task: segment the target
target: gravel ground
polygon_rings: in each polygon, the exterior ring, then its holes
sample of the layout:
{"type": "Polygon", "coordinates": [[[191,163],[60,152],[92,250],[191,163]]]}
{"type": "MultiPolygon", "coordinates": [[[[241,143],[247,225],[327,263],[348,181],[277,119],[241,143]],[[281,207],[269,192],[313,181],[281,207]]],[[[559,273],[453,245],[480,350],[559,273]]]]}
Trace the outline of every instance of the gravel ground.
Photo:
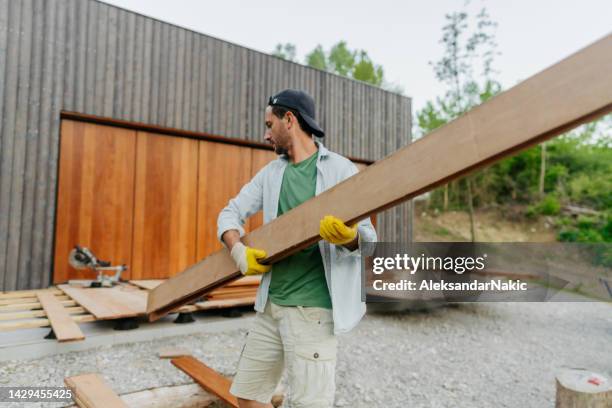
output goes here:
{"type": "MultiPolygon", "coordinates": [[[[368,314],[356,329],[340,338],[340,350],[336,379],[337,383],[336,406],[357,407],[553,407],[555,390],[554,379],[556,371],[563,367],[583,367],[612,378],[612,305],[608,303],[482,303],[443,307],[429,312],[407,312],[388,314],[368,314]]],[[[34,385],[63,386],[63,377],[88,372],[100,372],[114,390],[121,394],[155,387],[190,383],[189,378],[165,360],[157,359],[157,350],[171,346],[191,349],[194,355],[225,375],[233,375],[246,330],[238,330],[217,334],[193,335],[108,347],[32,360],[0,362],[0,386],[30,386],[34,385]]]]}

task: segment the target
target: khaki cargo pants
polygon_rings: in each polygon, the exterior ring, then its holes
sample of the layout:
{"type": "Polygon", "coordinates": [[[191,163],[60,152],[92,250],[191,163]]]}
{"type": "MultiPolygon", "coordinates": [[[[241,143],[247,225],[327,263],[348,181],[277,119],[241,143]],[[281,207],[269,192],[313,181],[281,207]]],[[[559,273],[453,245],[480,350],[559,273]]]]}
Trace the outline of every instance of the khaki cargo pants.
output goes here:
{"type": "Polygon", "coordinates": [[[273,304],[269,299],[263,313],[257,313],[242,352],[230,392],[237,397],[269,403],[286,365],[288,375],[289,389],[285,399],[287,407],[331,407],[334,401],[335,385],[335,371],[337,348],[337,339],[333,333],[333,325],[332,310],[314,307],[286,307],[273,304]]]}

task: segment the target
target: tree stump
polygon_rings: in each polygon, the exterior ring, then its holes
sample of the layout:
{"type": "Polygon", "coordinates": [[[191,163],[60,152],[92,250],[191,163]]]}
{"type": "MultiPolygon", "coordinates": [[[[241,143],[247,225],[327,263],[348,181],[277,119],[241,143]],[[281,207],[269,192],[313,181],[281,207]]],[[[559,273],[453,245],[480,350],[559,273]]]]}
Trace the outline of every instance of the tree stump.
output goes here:
{"type": "Polygon", "coordinates": [[[581,369],[566,369],[557,375],[556,380],[556,408],[608,408],[612,407],[612,382],[602,375],[581,369]]]}

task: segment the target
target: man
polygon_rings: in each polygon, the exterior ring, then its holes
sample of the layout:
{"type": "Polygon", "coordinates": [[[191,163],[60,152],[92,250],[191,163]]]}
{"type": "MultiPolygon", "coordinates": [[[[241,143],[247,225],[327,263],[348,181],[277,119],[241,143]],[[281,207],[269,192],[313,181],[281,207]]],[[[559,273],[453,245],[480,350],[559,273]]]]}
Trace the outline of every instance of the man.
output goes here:
{"type": "Polygon", "coordinates": [[[312,222],[320,222],[320,233],[323,240],[270,266],[258,262],[266,258],[266,251],[245,246],[239,239],[245,233],[242,226],[248,217],[263,208],[265,224],[356,173],[357,169],[348,159],[329,151],[320,143],[313,141],[313,134],[322,138],[325,134],[315,120],[314,100],[307,93],[295,90],[284,90],[271,98],[265,111],[266,141],[271,143],[279,157],[260,170],[222,210],[218,218],[218,235],[244,275],[263,274],[255,304],[256,316],[244,347],[230,392],[237,397],[241,407],[272,407],[270,400],[286,365],[288,377],[290,407],[328,407],[333,404],[335,388],[334,378],[337,343],[335,334],[350,331],[365,314],[365,305],[361,300],[360,257],[363,243],[376,241],[376,233],[369,219],[348,227],[342,220],[330,215],[312,222]]]}

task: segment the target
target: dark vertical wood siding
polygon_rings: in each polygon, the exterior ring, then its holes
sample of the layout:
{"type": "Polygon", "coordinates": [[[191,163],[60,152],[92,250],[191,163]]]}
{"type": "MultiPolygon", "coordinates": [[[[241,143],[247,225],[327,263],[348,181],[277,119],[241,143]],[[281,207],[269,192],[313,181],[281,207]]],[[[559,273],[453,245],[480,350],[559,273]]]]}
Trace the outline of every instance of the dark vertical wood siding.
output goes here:
{"type": "MultiPolygon", "coordinates": [[[[361,83],[290,62],[93,0],[0,0],[0,291],[43,287],[51,282],[60,128],[60,110],[71,111],[250,140],[261,140],[263,132],[263,108],[269,95],[287,87],[304,89],[315,97],[318,119],[328,136],[324,142],[333,150],[348,156],[378,160],[411,141],[411,99],[361,83]]],[[[381,214],[379,224],[380,240],[410,240],[410,204],[405,204],[381,214]]]]}

